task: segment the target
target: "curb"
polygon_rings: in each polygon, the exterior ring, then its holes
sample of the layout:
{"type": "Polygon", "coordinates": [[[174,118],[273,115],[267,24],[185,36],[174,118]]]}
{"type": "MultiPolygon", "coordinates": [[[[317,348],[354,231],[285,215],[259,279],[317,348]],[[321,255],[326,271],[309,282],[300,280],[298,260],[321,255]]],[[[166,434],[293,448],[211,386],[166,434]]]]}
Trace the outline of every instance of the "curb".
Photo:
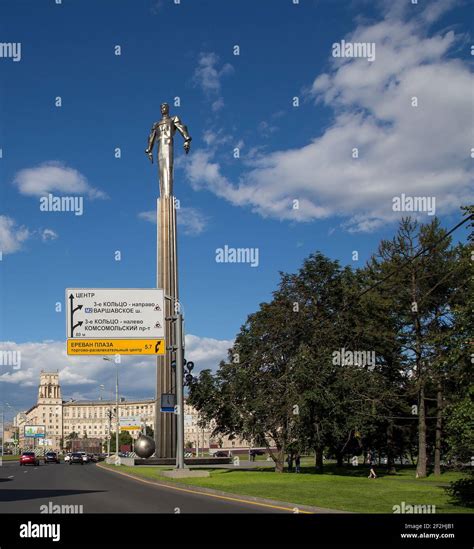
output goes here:
{"type": "Polygon", "coordinates": [[[317,507],[286,502],[284,501],[232,493],[205,487],[198,487],[191,485],[163,480],[155,480],[128,473],[123,472],[106,467],[100,464],[95,465],[107,471],[125,476],[132,479],[154,485],[171,488],[176,490],[217,497],[217,498],[226,499],[276,508],[297,514],[350,514],[350,512],[317,507]]]}

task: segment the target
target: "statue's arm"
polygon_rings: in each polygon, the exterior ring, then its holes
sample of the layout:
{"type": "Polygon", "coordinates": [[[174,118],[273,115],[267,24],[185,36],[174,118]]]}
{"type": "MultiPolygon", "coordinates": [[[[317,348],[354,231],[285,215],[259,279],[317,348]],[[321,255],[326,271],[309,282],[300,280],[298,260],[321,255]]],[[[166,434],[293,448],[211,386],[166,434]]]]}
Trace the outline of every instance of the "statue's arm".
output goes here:
{"type": "Polygon", "coordinates": [[[176,117],[173,117],[173,121],[176,128],[182,136],[184,140],[184,149],[186,153],[188,153],[190,148],[190,144],[192,140],[192,137],[190,136],[186,125],[183,124],[178,116],[174,116],[176,117]]]}
{"type": "Polygon", "coordinates": [[[156,125],[153,125],[153,126],[148,138],[148,143],[145,152],[148,156],[151,162],[153,163],[153,148],[156,138],[156,125]]]}

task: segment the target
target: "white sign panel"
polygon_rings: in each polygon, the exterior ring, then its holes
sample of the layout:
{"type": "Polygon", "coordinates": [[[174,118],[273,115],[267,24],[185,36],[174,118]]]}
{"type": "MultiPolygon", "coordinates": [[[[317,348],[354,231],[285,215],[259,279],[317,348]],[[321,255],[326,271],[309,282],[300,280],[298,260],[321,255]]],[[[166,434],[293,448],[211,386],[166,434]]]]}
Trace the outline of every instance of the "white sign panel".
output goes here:
{"type": "Polygon", "coordinates": [[[52,440],[50,439],[39,439],[38,441],[38,445],[41,446],[52,446],[52,440]]]}
{"type": "Polygon", "coordinates": [[[119,425],[121,430],[136,430],[141,428],[141,418],[138,416],[130,416],[132,417],[119,418],[119,425]]]}
{"type": "Polygon", "coordinates": [[[119,418],[119,420],[120,426],[140,425],[142,420],[140,416],[132,416],[128,417],[123,417],[119,418]]]}
{"type": "Polygon", "coordinates": [[[66,289],[67,315],[67,337],[77,339],[157,339],[164,338],[165,331],[164,308],[164,294],[162,289],[66,289]]]}

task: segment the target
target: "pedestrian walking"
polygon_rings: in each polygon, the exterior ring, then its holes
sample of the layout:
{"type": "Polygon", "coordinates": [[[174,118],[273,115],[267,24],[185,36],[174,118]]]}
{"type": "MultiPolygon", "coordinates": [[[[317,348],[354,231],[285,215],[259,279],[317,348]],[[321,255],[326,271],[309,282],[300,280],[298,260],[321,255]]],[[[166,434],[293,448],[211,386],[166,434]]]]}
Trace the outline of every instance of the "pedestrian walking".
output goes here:
{"type": "Polygon", "coordinates": [[[297,453],[295,457],[295,463],[296,473],[300,473],[301,469],[300,470],[301,457],[299,453],[297,453]]]}
{"type": "Polygon", "coordinates": [[[369,474],[368,478],[377,478],[374,467],[375,467],[374,455],[370,452],[369,452],[367,456],[367,460],[369,464],[369,474]]]}
{"type": "Polygon", "coordinates": [[[294,453],[290,452],[287,457],[288,468],[288,472],[292,472],[293,470],[293,454],[294,453]]]}

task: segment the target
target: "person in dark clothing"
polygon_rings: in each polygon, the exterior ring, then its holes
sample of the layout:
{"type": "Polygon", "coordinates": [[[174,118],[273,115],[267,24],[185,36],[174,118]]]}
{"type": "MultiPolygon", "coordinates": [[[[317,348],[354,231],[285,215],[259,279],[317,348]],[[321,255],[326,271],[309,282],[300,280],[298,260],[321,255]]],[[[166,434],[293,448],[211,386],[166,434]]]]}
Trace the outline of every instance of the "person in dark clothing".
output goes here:
{"type": "Polygon", "coordinates": [[[295,461],[296,473],[300,473],[301,469],[300,468],[301,458],[299,453],[297,453],[295,457],[295,461]]]}
{"type": "Polygon", "coordinates": [[[292,472],[293,470],[293,452],[290,452],[288,455],[287,460],[286,460],[288,464],[288,472],[292,472]]]}

